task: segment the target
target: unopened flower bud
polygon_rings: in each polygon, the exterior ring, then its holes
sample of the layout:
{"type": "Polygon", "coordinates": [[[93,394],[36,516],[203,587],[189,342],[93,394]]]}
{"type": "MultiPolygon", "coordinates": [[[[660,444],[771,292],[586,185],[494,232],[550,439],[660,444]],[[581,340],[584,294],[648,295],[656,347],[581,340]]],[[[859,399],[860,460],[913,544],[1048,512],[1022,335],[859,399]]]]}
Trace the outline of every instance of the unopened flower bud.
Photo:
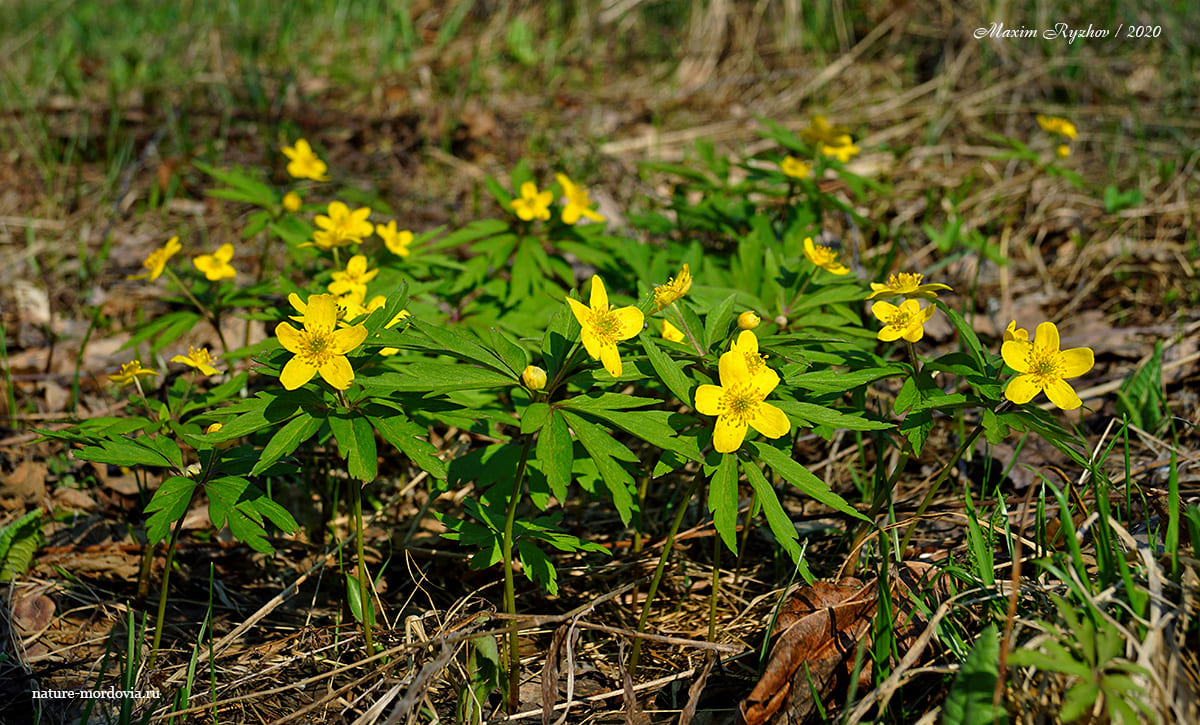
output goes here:
{"type": "Polygon", "coordinates": [[[201,473],[203,469],[200,463],[192,463],[186,467],[185,474],[192,479],[197,478],[201,473]]]}
{"type": "Polygon", "coordinates": [[[301,206],[301,198],[295,191],[290,191],[285,194],[282,201],[282,205],[285,210],[293,213],[299,210],[301,206]]]}
{"type": "Polygon", "coordinates": [[[760,316],[752,310],[748,310],[741,313],[737,319],[737,324],[740,329],[745,330],[752,330],[758,327],[761,322],[760,316]]]}
{"type": "Polygon", "coordinates": [[[545,370],[537,366],[529,365],[523,371],[522,376],[522,380],[527,388],[533,391],[537,391],[543,389],[547,382],[547,374],[545,370]]]}

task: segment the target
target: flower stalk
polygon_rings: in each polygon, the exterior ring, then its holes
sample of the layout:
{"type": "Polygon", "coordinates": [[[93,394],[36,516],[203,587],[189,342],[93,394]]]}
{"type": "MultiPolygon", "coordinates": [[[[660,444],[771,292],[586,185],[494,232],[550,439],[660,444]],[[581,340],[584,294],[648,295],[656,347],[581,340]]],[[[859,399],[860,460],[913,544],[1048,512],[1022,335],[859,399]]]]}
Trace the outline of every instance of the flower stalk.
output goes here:
{"type": "MultiPolygon", "coordinates": [[[[516,615],[515,588],[513,565],[513,551],[516,511],[523,489],[524,477],[533,440],[533,436],[527,436],[522,446],[507,507],[502,542],[502,560],[504,571],[504,609],[506,614],[516,615]]],[[[519,631],[514,629],[508,633],[508,699],[509,713],[515,712],[518,704],[520,672],[519,645],[519,631]]]]}

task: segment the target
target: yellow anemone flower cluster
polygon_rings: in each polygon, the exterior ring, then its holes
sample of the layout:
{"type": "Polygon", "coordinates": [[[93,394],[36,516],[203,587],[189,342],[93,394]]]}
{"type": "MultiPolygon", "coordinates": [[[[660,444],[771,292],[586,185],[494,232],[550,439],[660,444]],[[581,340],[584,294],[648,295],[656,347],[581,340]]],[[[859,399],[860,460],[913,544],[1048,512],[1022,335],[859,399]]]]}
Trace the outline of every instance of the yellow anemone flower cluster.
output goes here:
{"type": "Polygon", "coordinates": [[[170,359],[170,362],[176,362],[184,364],[199,371],[204,375],[213,375],[218,372],[217,368],[213,365],[217,360],[205,346],[198,349],[193,346],[189,346],[189,350],[187,355],[176,355],[170,359]]]}
{"type": "Polygon", "coordinates": [[[375,226],[367,220],[372,210],[368,207],[362,207],[351,211],[347,205],[339,201],[333,201],[327,206],[327,215],[317,215],[313,220],[320,229],[313,233],[313,241],[305,243],[299,246],[315,246],[324,251],[353,244],[360,244],[364,238],[371,235],[375,230],[375,226]]]}
{"type": "Polygon", "coordinates": [[[665,284],[656,286],[654,291],[655,301],[654,312],[659,311],[681,298],[690,290],[692,282],[689,265],[685,263],[678,275],[669,279],[665,284]]]}
{"type": "Polygon", "coordinates": [[[1056,326],[1049,321],[1039,324],[1031,341],[1027,331],[1017,328],[1014,321],[1005,332],[1001,353],[1005,363],[1018,373],[1007,385],[1004,392],[1007,399],[1017,404],[1027,403],[1043,391],[1051,403],[1064,410],[1072,410],[1081,406],[1082,401],[1066,379],[1082,376],[1094,366],[1094,353],[1090,348],[1082,347],[1060,351],[1060,337],[1056,326]]]}
{"type": "Polygon", "coordinates": [[[328,181],[327,166],[315,153],[308,142],[303,138],[296,141],[295,146],[291,147],[287,146],[282,147],[281,152],[290,159],[286,171],[294,178],[303,178],[318,181],[328,181]]]}
{"type": "Polygon", "coordinates": [[[148,255],[142,265],[147,271],[141,274],[129,276],[129,280],[147,279],[153,283],[164,271],[167,261],[182,248],[178,236],[173,236],[161,247],[156,249],[148,255]]]}
{"type": "Polygon", "coordinates": [[[809,237],[804,239],[804,254],[816,266],[836,275],[846,275],[850,270],[838,261],[837,251],[829,247],[814,243],[812,239],[809,237]]]}
{"type": "Polygon", "coordinates": [[[847,127],[843,126],[831,126],[823,115],[815,115],[809,127],[799,132],[802,138],[817,145],[822,155],[836,158],[844,164],[861,150],[855,145],[847,127]]]}
{"type": "Polygon", "coordinates": [[[303,328],[298,330],[285,321],[276,326],[276,335],[284,349],[294,354],[281,371],[280,380],[286,390],[293,390],[302,386],[318,374],[331,386],[339,390],[346,390],[353,381],[354,372],[346,355],[365,340],[368,330],[362,325],[337,328],[337,302],[333,295],[312,295],[307,301],[303,315],[303,328]]]}
{"type": "Polygon", "coordinates": [[[609,304],[607,293],[602,280],[598,275],[593,275],[589,307],[570,297],[566,300],[581,328],[581,339],[589,357],[600,361],[606,370],[615,377],[620,377],[623,369],[616,343],[636,336],[643,329],[644,315],[637,307],[631,306],[616,308],[609,304]]]}
{"type": "Polygon", "coordinates": [[[897,306],[885,301],[878,301],[873,304],[871,309],[874,316],[883,324],[877,336],[880,341],[889,342],[902,338],[908,342],[916,343],[923,338],[923,326],[932,316],[937,307],[930,305],[922,309],[917,299],[906,299],[897,306]]]}
{"type": "Polygon", "coordinates": [[[902,296],[909,298],[936,299],[938,292],[943,291],[953,291],[948,285],[938,283],[922,284],[924,278],[922,274],[916,273],[893,273],[885,284],[871,283],[872,293],[867,300],[888,296],[902,296]]]}
{"type": "Polygon", "coordinates": [[[193,259],[193,263],[197,270],[203,272],[208,280],[215,281],[236,276],[236,270],[229,263],[234,253],[233,244],[227,243],[222,245],[212,254],[199,255],[193,259]]]}
{"type": "Polygon", "coordinates": [[[780,408],[764,401],[766,397],[777,387],[780,381],[778,374],[767,366],[758,352],[757,339],[752,331],[742,331],[732,349],[721,356],[718,362],[720,385],[705,384],[698,387],[695,394],[695,408],[699,414],[717,416],[713,439],[714,449],[721,453],[730,453],[739,449],[750,426],[767,438],[777,438],[788,433],[791,428],[790,421],[780,408]]]}

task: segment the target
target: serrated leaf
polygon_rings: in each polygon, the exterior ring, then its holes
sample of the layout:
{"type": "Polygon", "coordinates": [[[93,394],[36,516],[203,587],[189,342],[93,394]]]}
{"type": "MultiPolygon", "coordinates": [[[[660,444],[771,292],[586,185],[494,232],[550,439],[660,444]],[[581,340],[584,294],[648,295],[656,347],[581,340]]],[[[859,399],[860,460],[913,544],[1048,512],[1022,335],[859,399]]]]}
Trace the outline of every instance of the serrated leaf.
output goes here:
{"type": "Polygon", "coordinates": [[[657,375],[677,399],[688,405],[692,404],[691,395],[692,382],[683,371],[683,367],[660,349],[652,340],[650,335],[641,335],[640,340],[649,362],[657,375]]]}
{"type": "Polygon", "coordinates": [[[386,440],[398,449],[421,468],[437,479],[443,480],[447,477],[446,464],[437,455],[437,448],[426,439],[427,432],[398,411],[391,411],[385,414],[375,415],[373,410],[367,417],[374,428],[386,440]]]}
{"type": "Polygon", "coordinates": [[[518,382],[512,373],[461,363],[420,361],[405,366],[403,370],[376,375],[363,381],[363,388],[377,393],[394,392],[417,392],[435,394],[463,390],[480,390],[513,387],[518,382]]]}
{"type": "Polygon", "coordinates": [[[801,555],[801,548],[798,542],[799,534],[794,524],[781,505],[776,492],[753,461],[742,465],[748,481],[754,490],[770,529],[776,540],[791,558],[793,562],[798,562],[801,555]]]}
{"type": "Polygon", "coordinates": [[[723,542],[733,553],[737,550],[738,476],[737,458],[735,454],[726,453],[721,456],[721,461],[711,478],[709,484],[708,507],[713,517],[714,525],[723,542]]]}
{"type": "Polygon", "coordinates": [[[546,424],[542,428],[537,440],[535,452],[537,460],[541,463],[549,485],[556,498],[561,502],[566,501],[571,480],[571,468],[574,460],[573,443],[567,424],[561,413],[556,412],[551,414],[546,424]]]}
{"type": "Polygon", "coordinates": [[[86,446],[74,452],[75,458],[119,466],[136,466],[141,465],[159,467],[172,467],[174,462],[152,444],[139,439],[114,438],[101,441],[95,446],[86,446]]]}
{"type": "Polygon", "coordinates": [[[512,373],[498,356],[473,339],[442,325],[432,324],[414,320],[412,326],[428,337],[432,345],[428,348],[464,360],[479,363],[499,373],[511,376],[512,373]]]}
{"type": "Polygon", "coordinates": [[[180,476],[172,476],[163,481],[146,507],[146,513],[151,514],[146,521],[148,543],[157,544],[166,538],[172,525],[185,515],[197,484],[193,479],[180,476]]]}
{"type": "Polygon", "coordinates": [[[541,586],[552,596],[556,596],[558,592],[557,581],[557,573],[552,561],[540,549],[534,542],[527,539],[518,539],[515,544],[526,577],[531,581],[535,581],[541,586]]]}
{"type": "Polygon", "coordinates": [[[732,294],[721,301],[706,317],[704,330],[705,336],[705,349],[711,349],[713,345],[724,338],[728,332],[731,316],[731,311],[737,294],[732,294]]]}
{"type": "Polygon", "coordinates": [[[835,428],[850,430],[881,430],[891,428],[892,424],[885,421],[874,420],[863,417],[857,414],[850,414],[830,408],[812,403],[785,400],[771,401],[786,413],[814,425],[826,425],[835,428]]]}
{"type": "Polygon", "coordinates": [[[543,402],[536,402],[527,406],[521,417],[521,425],[520,430],[522,434],[529,434],[537,431],[541,429],[550,415],[551,410],[548,404],[543,402]]]}
{"type": "Polygon", "coordinates": [[[843,513],[864,521],[868,520],[865,516],[853,508],[841,497],[832,491],[827,485],[781,450],[762,442],[753,441],[742,444],[747,447],[751,455],[766,463],[769,467],[802,492],[823,504],[843,513]]]}
{"type": "Polygon", "coordinates": [[[34,555],[42,540],[41,522],[42,510],[38,508],[25,514],[0,529],[0,582],[12,581],[16,576],[25,572],[32,562],[34,555]]]}
{"type": "Polygon", "coordinates": [[[377,454],[374,430],[370,422],[366,417],[356,414],[336,414],[327,418],[338,447],[339,455],[346,460],[349,475],[365,483],[373,481],[377,476],[377,454]]]}
{"type": "Polygon", "coordinates": [[[489,330],[493,349],[496,354],[508,367],[513,374],[519,376],[528,363],[526,352],[521,346],[509,339],[507,335],[496,328],[492,326],[489,330]]]}
{"type": "Polygon", "coordinates": [[[888,366],[852,371],[824,370],[803,373],[799,375],[792,376],[786,380],[787,385],[819,393],[842,392],[888,377],[900,377],[908,374],[904,368],[899,366],[888,366]]]}
{"type": "Polygon", "coordinates": [[[278,430],[263,449],[259,458],[251,470],[251,475],[256,475],[265,470],[281,457],[291,454],[298,446],[311,438],[320,428],[324,418],[316,418],[305,412],[301,412],[298,416],[290,421],[278,430]]]}

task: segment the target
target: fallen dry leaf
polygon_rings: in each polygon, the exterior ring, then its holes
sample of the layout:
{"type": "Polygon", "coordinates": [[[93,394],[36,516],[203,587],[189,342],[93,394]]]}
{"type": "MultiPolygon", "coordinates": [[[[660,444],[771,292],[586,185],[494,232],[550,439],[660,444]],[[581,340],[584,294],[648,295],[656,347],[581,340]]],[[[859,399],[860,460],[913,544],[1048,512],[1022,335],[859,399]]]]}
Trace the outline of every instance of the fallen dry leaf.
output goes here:
{"type": "MultiPolygon", "coordinates": [[[[865,583],[855,578],[844,578],[835,584],[823,582],[799,588],[783,606],[773,633],[776,639],[764,674],[751,693],[739,704],[739,722],[748,725],[763,725],[776,720],[794,725],[812,720],[818,714],[813,695],[819,697],[827,710],[840,700],[849,686],[859,642],[864,641],[870,647],[871,627],[878,605],[878,580],[865,583]]],[[[937,566],[918,562],[905,562],[892,574],[889,586],[898,651],[904,652],[924,629],[925,623],[915,612],[913,598],[932,590],[935,599],[940,600],[949,596],[937,566]]],[[[872,685],[872,667],[868,656],[858,675],[859,692],[866,691],[872,685]]]]}

